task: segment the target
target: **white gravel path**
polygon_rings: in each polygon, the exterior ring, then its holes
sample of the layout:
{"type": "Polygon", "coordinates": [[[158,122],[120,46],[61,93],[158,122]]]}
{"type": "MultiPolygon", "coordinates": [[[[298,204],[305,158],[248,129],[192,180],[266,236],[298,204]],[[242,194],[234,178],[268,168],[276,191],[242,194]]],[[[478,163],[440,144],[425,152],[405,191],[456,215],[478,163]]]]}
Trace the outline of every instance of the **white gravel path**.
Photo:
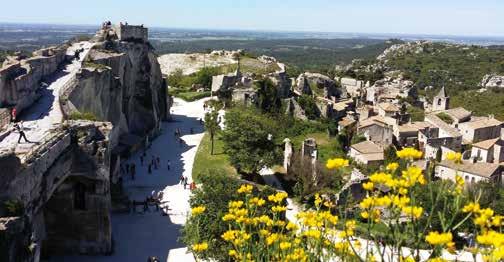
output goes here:
{"type": "Polygon", "coordinates": [[[61,108],[59,104],[59,95],[60,89],[72,79],[81,67],[82,61],[93,45],[91,42],[79,42],[67,49],[67,55],[73,55],[76,49],[84,48],[80,61],[74,60],[65,66],[57,71],[49,77],[48,86],[40,89],[41,96],[32,106],[24,111],[18,118],[24,121],[23,126],[27,137],[32,143],[17,143],[19,135],[19,133],[15,131],[12,132],[0,142],[0,149],[15,148],[16,154],[21,155],[28,152],[41,141],[49,135],[51,129],[56,125],[61,123],[63,119],[61,108]]]}

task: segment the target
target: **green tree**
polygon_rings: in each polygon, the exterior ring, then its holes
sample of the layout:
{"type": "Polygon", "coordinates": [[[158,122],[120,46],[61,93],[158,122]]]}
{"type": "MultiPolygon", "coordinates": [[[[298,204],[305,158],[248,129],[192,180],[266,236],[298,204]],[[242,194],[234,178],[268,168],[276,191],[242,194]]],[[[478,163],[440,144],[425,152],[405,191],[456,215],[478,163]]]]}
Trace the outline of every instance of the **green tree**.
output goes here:
{"type": "Polygon", "coordinates": [[[298,97],[298,102],[301,107],[305,112],[306,116],[310,119],[315,119],[319,118],[320,114],[319,108],[317,107],[315,99],[311,96],[307,95],[300,95],[302,96],[298,97]]]}
{"type": "Polygon", "coordinates": [[[262,114],[256,110],[245,108],[235,108],[226,113],[226,127],[223,133],[223,139],[226,152],[229,156],[231,162],[238,170],[242,170],[247,172],[256,173],[264,166],[270,166],[276,163],[280,156],[279,149],[275,144],[273,138],[279,139],[278,134],[279,130],[274,119],[262,114]]]}
{"type": "Polygon", "coordinates": [[[219,118],[218,111],[214,110],[210,112],[205,114],[205,127],[210,136],[211,142],[211,155],[215,154],[214,153],[214,139],[216,134],[220,129],[219,122],[219,118]]]}
{"type": "Polygon", "coordinates": [[[275,113],[279,111],[281,107],[281,101],[278,97],[276,87],[270,79],[266,78],[258,81],[256,85],[259,87],[258,94],[258,98],[259,106],[262,112],[266,112],[275,113]]]}

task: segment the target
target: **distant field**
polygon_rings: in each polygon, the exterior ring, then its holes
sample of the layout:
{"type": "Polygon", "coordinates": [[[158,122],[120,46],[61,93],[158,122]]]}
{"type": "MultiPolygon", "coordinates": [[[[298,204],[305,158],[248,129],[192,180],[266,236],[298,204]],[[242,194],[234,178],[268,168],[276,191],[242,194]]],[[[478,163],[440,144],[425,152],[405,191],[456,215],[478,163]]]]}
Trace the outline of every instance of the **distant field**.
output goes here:
{"type": "Polygon", "coordinates": [[[152,43],[158,54],[175,53],[183,53],[206,52],[213,50],[233,50],[242,49],[254,55],[264,55],[273,56],[282,62],[301,70],[320,71],[334,68],[335,65],[349,63],[354,59],[370,59],[374,58],[383,52],[390,44],[383,40],[371,39],[281,39],[277,40],[265,39],[258,40],[203,40],[181,41],[172,41],[168,42],[154,41],[152,43]]]}

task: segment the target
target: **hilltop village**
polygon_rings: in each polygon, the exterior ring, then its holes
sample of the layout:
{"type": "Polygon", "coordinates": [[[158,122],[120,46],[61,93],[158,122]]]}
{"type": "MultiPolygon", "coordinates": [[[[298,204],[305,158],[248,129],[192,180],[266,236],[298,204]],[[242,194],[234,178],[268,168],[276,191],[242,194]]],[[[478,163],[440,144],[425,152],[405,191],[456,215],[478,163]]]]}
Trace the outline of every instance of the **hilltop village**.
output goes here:
{"type": "MultiPolygon", "coordinates": [[[[275,245],[294,261],[303,261],[300,242],[315,243],[311,238],[320,240],[321,222],[315,219],[328,219],[324,225],[339,233],[325,240],[341,255],[342,243],[353,244],[361,238],[375,238],[374,232],[353,236],[356,220],[337,224],[337,217],[361,217],[360,227],[372,222],[399,231],[395,226],[424,222],[421,217],[432,216],[425,207],[413,206],[413,189],[427,180],[450,194],[445,200],[462,197],[462,192],[480,184],[500,189],[504,172],[504,123],[492,115],[479,115],[461,107],[452,107],[450,89],[442,85],[424,88],[436,93],[431,98],[401,71],[382,70],[380,63],[396,53],[411,52],[428,43],[417,42],[394,45],[377,58],[378,63],[354,70],[385,71],[372,81],[345,75],[352,65],[333,76],[312,72],[290,75],[288,65],[270,56],[249,54],[244,50],[217,50],[202,54],[170,54],[159,57],[149,42],[149,30],[142,25],[104,22],[95,35],[84,41],[73,40],[61,45],[36,51],[29,57],[18,54],[7,58],[0,69],[0,239],[0,261],[95,261],[108,258],[112,261],[192,261],[203,259],[210,261],[235,261],[251,259],[252,253],[238,254],[238,234],[246,241],[251,237],[244,229],[231,231],[215,224],[234,220],[247,226],[264,224],[256,240],[275,245]],[[244,205],[270,208],[254,217],[248,217],[244,205]],[[366,205],[366,199],[379,196],[391,203],[366,205]],[[291,243],[281,236],[285,226],[296,240],[291,243]],[[197,217],[207,211],[212,219],[201,224],[197,217]],[[400,163],[408,171],[394,174],[400,163]],[[304,225],[310,230],[297,234],[300,225],[304,225]],[[376,177],[389,175],[388,184],[376,177]],[[412,152],[412,156],[403,158],[401,152],[412,152]],[[269,221],[270,210],[276,222],[269,221]]],[[[457,246],[450,240],[450,253],[438,253],[435,245],[425,245],[423,235],[408,235],[410,226],[397,239],[380,236],[364,248],[381,251],[382,261],[395,261],[394,253],[424,261],[438,255],[463,260],[473,256],[462,247],[474,245],[474,236],[466,232],[457,236],[457,246]]],[[[481,80],[480,89],[503,88],[502,76],[489,73],[481,80]]],[[[276,254],[269,257],[266,249],[256,255],[258,261],[281,260],[276,254]]],[[[429,226],[451,234],[441,215],[439,224],[429,226]]],[[[353,251],[352,256],[358,255],[372,262],[368,254],[353,251]]],[[[459,224],[467,231],[475,228],[466,225],[467,218],[459,224]]]]}

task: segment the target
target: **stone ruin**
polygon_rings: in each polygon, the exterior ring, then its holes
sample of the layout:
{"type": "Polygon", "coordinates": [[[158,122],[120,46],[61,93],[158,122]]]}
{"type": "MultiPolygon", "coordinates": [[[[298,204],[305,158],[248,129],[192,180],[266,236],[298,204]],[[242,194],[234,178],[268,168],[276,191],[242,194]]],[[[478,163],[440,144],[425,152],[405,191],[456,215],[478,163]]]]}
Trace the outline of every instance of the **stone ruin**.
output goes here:
{"type": "MultiPolygon", "coordinates": [[[[85,57],[81,70],[61,90],[59,100],[65,122],[57,125],[43,140],[24,155],[18,155],[11,149],[0,148],[0,170],[9,170],[1,174],[0,187],[0,261],[38,261],[46,255],[73,254],[107,254],[112,252],[111,201],[111,184],[121,181],[118,170],[121,159],[142,146],[147,137],[152,138],[159,132],[161,121],[169,118],[170,100],[166,93],[166,84],[155,55],[147,40],[146,28],[126,26],[115,27],[109,24],[105,25],[93,38],[93,48],[85,57]],[[82,120],[74,121],[68,120],[72,114],[85,112],[93,114],[99,122],[82,120]],[[121,28],[120,33],[114,28],[121,28]]],[[[60,64],[65,62],[67,45],[36,52],[34,58],[11,62],[0,70],[0,107],[4,107],[0,115],[6,114],[5,105],[13,104],[21,110],[30,107],[35,100],[43,78],[55,72],[60,64]]]]}

